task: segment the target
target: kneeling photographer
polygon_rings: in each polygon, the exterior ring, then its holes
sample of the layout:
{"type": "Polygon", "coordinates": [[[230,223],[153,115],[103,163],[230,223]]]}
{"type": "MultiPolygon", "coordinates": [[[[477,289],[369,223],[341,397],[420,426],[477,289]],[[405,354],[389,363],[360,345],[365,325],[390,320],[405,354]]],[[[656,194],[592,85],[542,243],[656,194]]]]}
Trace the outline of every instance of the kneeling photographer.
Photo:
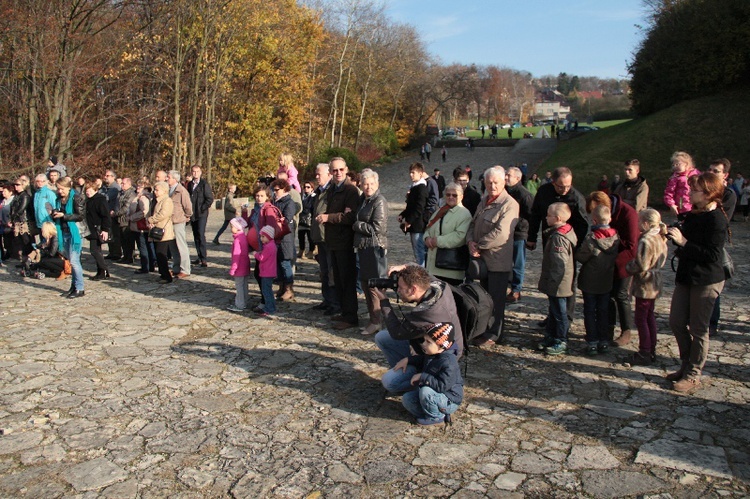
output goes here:
{"type": "Polygon", "coordinates": [[[371,279],[368,284],[380,301],[382,315],[386,328],[375,335],[375,342],[385,355],[391,369],[383,376],[382,383],[389,392],[404,392],[412,389],[411,378],[415,371],[413,366],[409,366],[403,371],[396,371],[392,368],[401,360],[409,356],[412,348],[417,354],[422,353],[421,342],[425,327],[442,322],[452,323],[455,328],[455,341],[451,349],[459,358],[464,350],[463,337],[455,301],[448,285],[432,276],[422,267],[415,265],[403,265],[389,268],[389,278],[371,279]],[[393,289],[402,301],[417,305],[402,314],[394,311],[393,306],[385,294],[386,289],[393,289]]]}

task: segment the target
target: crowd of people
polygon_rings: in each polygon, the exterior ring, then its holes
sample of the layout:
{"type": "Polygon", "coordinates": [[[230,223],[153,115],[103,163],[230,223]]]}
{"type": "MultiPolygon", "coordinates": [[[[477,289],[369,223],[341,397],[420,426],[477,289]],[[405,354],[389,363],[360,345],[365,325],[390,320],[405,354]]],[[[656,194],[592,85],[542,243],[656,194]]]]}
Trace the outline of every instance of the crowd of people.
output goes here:
{"type": "MultiPolygon", "coordinates": [[[[676,391],[691,392],[698,388],[708,349],[708,336],[718,330],[721,291],[727,278],[725,245],[731,236],[728,226],[738,199],[727,159],[714,160],[706,173],[699,173],[688,153],[676,152],[672,157],[673,170],[663,200],[678,222],[667,228],[657,211],[648,207],[648,185],[637,160],[626,161],[622,182],[583,196],[573,185],[573,173],[565,166],[529,179],[519,167],[493,166],[482,173],[482,193],[470,185],[472,169],[458,166],[446,180],[437,168],[430,177],[421,162],[410,164],[404,209],[397,218],[401,231],[409,237],[415,259],[411,265],[388,267],[388,203],[380,191],[378,173],[368,168],[355,175],[340,156],[315,167],[315,180],[300,182],[291,154],[281,155],[276,177],[259,179],[253,191],[254,204],[235,205],[236,185],[229,185],[223,203],[224,223],[213,239],[215,245],[228,228],[232,235],[230,272],[237,292],[230,312],[252,311],[263,318],[276,314],[276,301],[294,300],[295,260],[314,256],[320,269],[320,300],[312,309],[330,317],[335,330],[359,327],[358,288],[363,293],[369,317],[360,334],[373,336],[391,368],[382,380],[389,391],[413,393],[404,397],[404,405],[423,425],[447,421],[461,402],[463,384],[455,362],[463,354],[465,336],[482,348],[501,341],[505,330],[505,304],[522,301],[527,251],[535,251],[541,232],[542,267],[537,289],[548,297],[548,312],[538,349],[549,355],[567,354],[570,323],[575,316],[576,287],[582,291],[586,355],[599,355],[613,346],[626,346],[637,329],[639,350],[625,360],[633,365],[649,365],[655,361],[656,337],[654,306],[662,291],[668,239],[675,245],[678,262],[669,323],[680,349],[681,369],[667,376],[676,391]],[[452,289],[474,277],[492,298],[492,319],[487,330],[464,335],[452,289]],[[417,304],[406,313],[396,313],[385,292],[391,287],[402,301],[417,304]],[[262,298],[250,305],[249,277],[252,272],[262,298]],[[613,334],[619,320],[620,335],[613,334]]],[[[205,227],[214,196],[198,165],[184,183],[178,171],[158,171],[153,180],[121,178],[108,169],[102,179],[73,181],[52,157],[46,174],[35,176],[33,192],[26,176],[2,184],[2,260],[16,259],[24,276],[72,278],[66,298],[84,297],[85,286],[80,257],[85,238],[97,269],[90,281],[110,278],[108,260],[132,264],[136,246],[140,260],[136,275],[158,271],[161,284],[189,278],[194,267],[208,267],[205,227]],[[196,254],[191,260],[186,238],[188,223],[192,230],[196,254]]]]}

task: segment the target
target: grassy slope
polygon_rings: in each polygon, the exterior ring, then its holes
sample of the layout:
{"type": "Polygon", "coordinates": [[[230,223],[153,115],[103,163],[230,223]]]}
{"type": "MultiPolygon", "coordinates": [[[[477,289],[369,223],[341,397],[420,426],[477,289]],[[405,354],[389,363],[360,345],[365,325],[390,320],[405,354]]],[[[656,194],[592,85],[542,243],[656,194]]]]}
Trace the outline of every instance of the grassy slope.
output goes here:
{"type": "Polygon", "coordinates": [[[734,91],[681,103],[658,113],[584,135],[568,141],[561,142],[557,150],[538,170],[545,171],[558,166],[567,166],[574,171],[574,184],[584,195],[593,190],[604,173],[611,179],[614,174],[622,174],[624,160],[635,158],[640,159],[642,175],[648,180],[650,188],[650,204],[660,205],[664,188],[670,173],[670,156],[674,151],[683,150],[692,155],[699,170],[705,171],[710,160],[717,157],[726,157],[732,161],[732,173],[741,172],[746,178],[750,173],[750,140],[748,129],[748,112],[750,108],[750,94],[747,90],[734,91]]]}

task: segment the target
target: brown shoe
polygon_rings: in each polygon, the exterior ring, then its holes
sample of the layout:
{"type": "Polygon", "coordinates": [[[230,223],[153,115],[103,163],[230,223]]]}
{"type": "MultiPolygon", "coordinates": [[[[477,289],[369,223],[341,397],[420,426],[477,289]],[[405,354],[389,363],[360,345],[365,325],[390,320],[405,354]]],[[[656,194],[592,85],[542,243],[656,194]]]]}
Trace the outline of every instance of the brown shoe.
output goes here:
{"type": "Polygon", "coordinates": [[[515,303],[519,301],[521,297],[521,293],[519,292],[509,292],[506,298],[506,303],[510,304],[515,303]]]}
{"type": "Polygon", "coordinates": [[[616,345],[621,347],[629,344],[631,340],[631,331],[629,330],[624,330],[618,338],[613,341],[616,345]]]}
{"type": "Polygon", "coordinates": [[[283,293],[279,298],[280,301],[290,301],[294,299],[294,295],[293,286],[292,284],[287,284],[289,285],[284,285],[284,291],[283,293]]]}
{"type": "Polygon", "coordinates": [[[674,382],[672,389],[680,393],[690,394],[697,390],[700,386],[700,379],[697,377],[684,377],[678,381],[674,382]]]}
{"type": "Polygon", "coordinates": [[[190,276],[191,275],[183,272],[181,272],[177,274],[173,277],[180,279],[188,279],[190,276]]]}
{"type": "Polygon", "coordinates": [[[666,375],[665,378],[668,381],[675,382],[681,379],[682,378],[686,368],[686,364],[683,363],[678,371],[666,375]]]}
{"type": "Polygon", "coordinates": [[[472,345],[479,347],[490,347],[496,344],[497,343],[493,340],[489,338],[482,336],[480,336],[472,341],[472,345]]]}

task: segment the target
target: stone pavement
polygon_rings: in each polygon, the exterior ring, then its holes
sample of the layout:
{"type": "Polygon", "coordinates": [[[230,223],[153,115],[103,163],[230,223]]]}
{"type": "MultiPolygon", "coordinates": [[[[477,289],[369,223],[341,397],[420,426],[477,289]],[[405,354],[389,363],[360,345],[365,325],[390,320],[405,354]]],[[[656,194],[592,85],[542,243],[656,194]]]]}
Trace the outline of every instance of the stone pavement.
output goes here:
{"type": "MultiPolygon", "coordinates": [[[[542,318],[546,300],[535,289],[540,252],[530,252],[528,286],[520,303],[509,308],[506,342],[489,350],[473,349],[468,356],[466,399],[450,427],[416,427],[396,397],[386,397],[378,381],[386,366],[377,348],[355,330],[333,331],[325,318],[308,309],[317,299],[314,264],[309,260],[299,261],[296,302],[283,304],[275,321],[225,311],[234,294],[228,273],[229,236],[220,247],[209,247],[209,268],[173,285],[158,285],[156,275],[136,276],[131,266],[113,265],[111,281],[86,282],[86,297],[75,301],[58,298],[69,282],[24,279],[0,269],[3,296],[0,315],[0,496],[5,497],[476,497],[747,497],[750,483],[750,351],[748,285],[748,224],[732,224],[737,275],[724,292],[722,333],[712,341],[704,389],[689,397],[671,393],[662,376],[676,365],[676,345],[666,325],[671,287],[657,305],[660,334],[657,365],[646,368],[627,368],[617,360],[636,345],[592,359],[575,352],[562,358],[546,358],[531,349],[541,334],[534,323],[542,318]]],[[[379,168],[384,192],[391,203],[391,228],[407,183],[406,160],[379,168]]],[[[479,148],[462,159],[457,151],[449,159],[482,167],[513,159],[514,151],[479,148]]],[[[391,263],[405,262],[411,253],[406,237],[391,229],[391,263]]],[[[583,346],[580,316],[573,325],[573,349],[583,346]]],[[[209,238],[222,222],[220,211],[211,214],[209,238]]],[[[83,266],[91,277],[93,260],[87,255],[83,266]]]]}

